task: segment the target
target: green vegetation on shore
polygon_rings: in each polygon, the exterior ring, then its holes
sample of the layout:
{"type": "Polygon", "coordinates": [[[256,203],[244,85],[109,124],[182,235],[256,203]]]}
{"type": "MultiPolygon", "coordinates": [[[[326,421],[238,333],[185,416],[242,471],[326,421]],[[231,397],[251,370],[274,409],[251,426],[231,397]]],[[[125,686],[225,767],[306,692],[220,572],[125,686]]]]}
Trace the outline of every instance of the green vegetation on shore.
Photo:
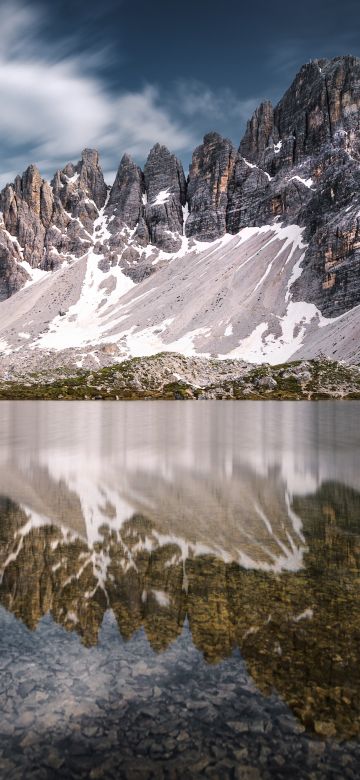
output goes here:
{"type": "Polygon", "coordinates": [[[130,359],[118,364],[95,370],[75,369],[69,367],[54,370],[51,374],[47,371],[3,378],[0,382],[0,400],[126,400],[163,399],[167,400],[210,399],[260,400],[267,399],[280,400],[360,399],[360,368],[322,359],[307,361],[299,361],[271,366],[264,364],[260,366],[247,366],[239,361],[238,376],[234,371],[234,361],[230,364],[227,378],[227,361],[212,360],[204,361],[202,365],[204,375],[200,382],[191,378],[191,359],[176,355],[176,359],[184,375],[171,373],[171,360],[175,360],[172,354],[162,353],[151,357],[130,359]]]}

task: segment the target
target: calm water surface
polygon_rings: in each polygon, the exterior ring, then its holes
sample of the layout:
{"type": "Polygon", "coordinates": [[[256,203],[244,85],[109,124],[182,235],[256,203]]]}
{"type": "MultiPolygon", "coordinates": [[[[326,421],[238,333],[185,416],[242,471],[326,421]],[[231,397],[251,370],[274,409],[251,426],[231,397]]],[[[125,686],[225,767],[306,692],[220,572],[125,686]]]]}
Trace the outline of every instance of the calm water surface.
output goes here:
{"type": "Polygon", "coordinates": [[[0,405],[0,778],[15,778],[241,778],[359,778],[360,770],[360,410],[358,403],[214,402],[61,403],[11,402],[0,405]]]}

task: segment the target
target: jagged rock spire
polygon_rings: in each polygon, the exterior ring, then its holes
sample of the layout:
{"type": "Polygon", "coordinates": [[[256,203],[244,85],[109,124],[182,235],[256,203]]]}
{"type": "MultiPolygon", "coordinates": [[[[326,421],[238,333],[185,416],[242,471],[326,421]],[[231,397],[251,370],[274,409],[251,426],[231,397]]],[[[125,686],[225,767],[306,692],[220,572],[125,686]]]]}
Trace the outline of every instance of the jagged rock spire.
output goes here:
{"type": "Polygon", "coordinates": [[[212,132],[204,136],[203,144],[197,147],[193,154],[188,183],[188,197],[190,213],[186,225],[186,235],[195,236],[201,240],[212,240],[224,234],[226,230],[226,215],[229,179],[231,178],[237,154],[236,150],[230,140],[222,138],[218,133],[212,132]]]}
{"type": "Polygon", "coordinates": [[[179,237],[183,231],[183,213],[182,209],[186,201],[186,183],[183,168],[178,159],[163,145],[157,144],[151,149],[144,168],[145,191],[146,195],[145,218],[151,241],[159,247],[170,252],[179,249],[182,241],[179,237]]]}
{"type": "Polygon", "coordinates": [[[144,178],[143,174],[140,168],[132,159],[129,154],[124,154],[121,160],[114,183],[111,189],[106,209],[106,213],[114,216],[120,221],[133,228],[137,225],[142,215],[143,207],[143,196],[145,191],[144,178]]]}

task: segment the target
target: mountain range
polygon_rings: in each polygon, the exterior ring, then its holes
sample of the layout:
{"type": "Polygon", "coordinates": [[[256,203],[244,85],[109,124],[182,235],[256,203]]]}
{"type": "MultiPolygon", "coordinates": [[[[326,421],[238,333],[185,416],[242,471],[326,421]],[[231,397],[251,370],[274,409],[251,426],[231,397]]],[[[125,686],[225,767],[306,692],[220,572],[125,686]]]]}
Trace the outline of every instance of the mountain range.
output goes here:
{"type": "Polygon", "coordinates": [[[122,157],[113,186],[106,185],[96,150],[85,149],[78,164],[69,163],[49,181],[45,181],[34,164],[3,189],[0,196],[0,353],[3,372],[20,366],[45,367],[55,360],[77,367],[92,367],[121,361],[127,357],[170,351],[192,356],[239,358],[250,362],[278,364],[290,360],[325,356],[333,360],[360,361],[360,123],[360,58],[345,56],[329,60],[315,60],[303,66],[278,105],[262,102],[249,121],[238,149],[215,131],[207,134],[194,152],[187,178],[180,161],[165,147],[157,144],[151,149],[143,170],[126,154],[122,157]]]}

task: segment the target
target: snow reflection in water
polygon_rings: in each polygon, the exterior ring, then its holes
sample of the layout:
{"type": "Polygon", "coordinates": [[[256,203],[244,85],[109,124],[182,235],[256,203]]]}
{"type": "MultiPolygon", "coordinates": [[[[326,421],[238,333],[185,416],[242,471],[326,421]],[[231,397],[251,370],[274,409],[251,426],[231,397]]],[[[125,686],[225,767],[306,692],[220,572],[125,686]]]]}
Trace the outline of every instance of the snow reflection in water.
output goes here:
{"type": "MultiPolygon", "coordinates": [[[[38,735],[50,728],[52,738],[85,741],[112,728],[111,759],[114,773],[120,759],[140,763],[141,776],[151,776],[153,761],[182,762],[183,773],[204,753],[209,765],[219,766],[224,756],[212,754],[211,746],[221,738],[230,774],[240,760],[235,754],[240,732],[250,761],[270,773],[275,755],[284,753],[288,769],[291,751],[300,751],[306,772],[314,771],[310,734],[327,739],[325,753],[335,765],[345,751],[350,766],[357,766],[358,749],[356,741],[339,751],[333,739],[357,737],[360,730],[360,606],[358,590],[360,562],[360,495],[356,468],[360,437],[355,404],[192,403],[160,404],[5,404],[0,407],[0,495],[0,602],[8,612],[1,611],[2,675],[8,679],[4,713],[8,760],[28,761],[26,747],[19,744],[30,716],[35,719],[33,742],[42,755],[50,748],[38,735]],[[142,724],[136,739],[123,746],[118,727],[128,735],[139,718],[142,724]],[[163,714],[173,707],[171,730],[163,714]],[[266,760],[258,758],[264,745],[270,746],[266,760]],[[149,717],[158,736],[149,738],[149,717]],[[149,713],[140,715],[145,701],[149,713]]],[[[71,753],[58,766],[72,774],[71,753]]]]}

